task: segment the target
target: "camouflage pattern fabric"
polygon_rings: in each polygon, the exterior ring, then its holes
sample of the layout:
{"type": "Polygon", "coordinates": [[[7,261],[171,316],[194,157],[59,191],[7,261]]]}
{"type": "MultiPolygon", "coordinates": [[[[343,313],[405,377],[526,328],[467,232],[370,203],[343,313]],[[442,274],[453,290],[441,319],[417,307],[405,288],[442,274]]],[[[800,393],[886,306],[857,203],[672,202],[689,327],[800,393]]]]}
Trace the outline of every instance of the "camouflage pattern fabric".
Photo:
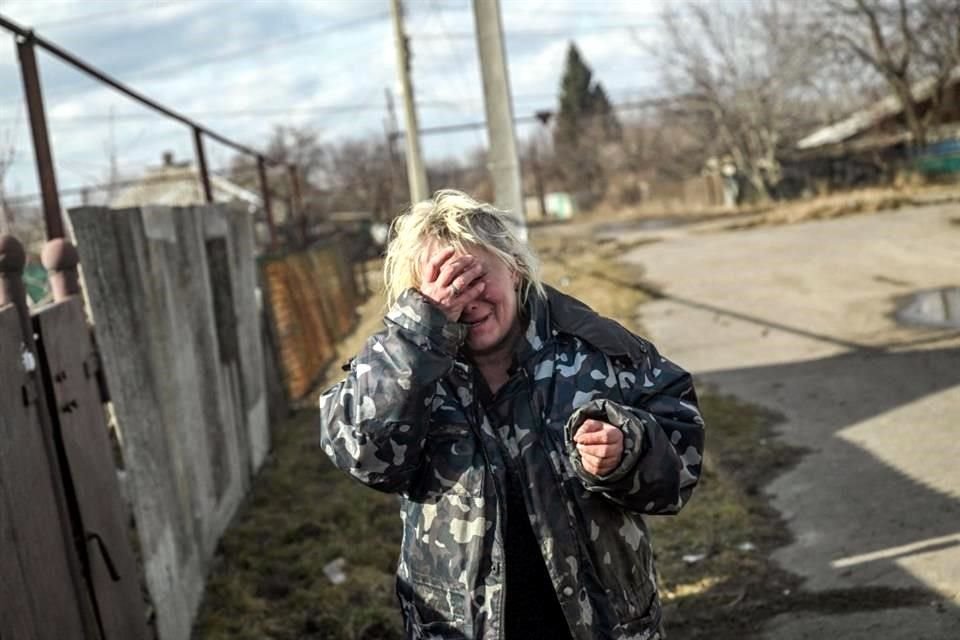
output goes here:
{"type": "Polygon", "coordinates": [[[496,640],[503,637],[506,458],[525,471],[524,500],[558,598],[574,639],[661,640],[661,613],[649,536],[642,514],[674,514],[686,503],[701,474],[704,427],[690,375],[658,353],[653,346],[575,300],[549,288],[548,300],[534,299],[527,307],[528,326],[516,355],[517,368],[508,382],[530,399],[514,403],[512,421],[496,426],[478,404],[473,366],[460,352],[467,328],[447,321],[442,312],[411,288],[387,314],[384,330],[372,336],[350,366],[348,377],[320,396],[322,448],[339,468],[373,489],[399,494],[404,531],[396,584],[408,638],[496,640]],[[594,416],[623,429],[625,450],[620,465],[600,478],[584,471],[572,437],[580,423],[594,416]]]}

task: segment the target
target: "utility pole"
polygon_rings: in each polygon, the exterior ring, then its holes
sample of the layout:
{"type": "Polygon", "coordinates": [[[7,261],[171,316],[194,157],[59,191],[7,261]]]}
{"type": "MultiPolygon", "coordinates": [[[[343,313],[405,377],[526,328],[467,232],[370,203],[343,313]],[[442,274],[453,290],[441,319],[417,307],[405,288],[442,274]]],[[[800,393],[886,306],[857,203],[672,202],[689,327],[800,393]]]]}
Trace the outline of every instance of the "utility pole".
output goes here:
{"type": "Polygon", "coordinates": [[[389,181],[386,196],[386,217],[388,221],[394,214],[394,191],[399,173],[396,146],[396,141],[398,137],[398,125],[392,91],[386,87],[385,92],[387,111],[387,117],[384,122],[388,154],[389,170],[389,181]]]}
{"type": "Polygon", "coordinates": [[[479,56],[483,82],[487,126],[489,142],[488,164],[494,184],[495,206],[502,210],[512,212],[516,217],[518,235],[523,240],[528,239],[524,212],[523,191],[513,120],[513,114],[499,0],[473,0],[479,56]]]}
{"type": "Polygon", "coordinates": [[[398,71],[403,94],[406,135],[405,138],[407,165],[407,172],[411,202],[417,202],[429,198],[427,178],[420,147],[419,131],[410,71],[409,41],[405,33],[403,22],[403,9],[400,0],[391,0],[398,71]]]}
{"type": "Polygon", "coordinates": [[[543,136],[539,130],[534,132],[531,138],[531,145],[533,168],[541,218],[545,220],[548,216],[546,205],[545,192],[543,178],[543,170],[540,161],[540,154],[541,138],[545,136],[549,131],[548,124],[552,116],[552,112],[547,110],[536,111],[535,116],[542,125],[543,136]]]}
{"type": "Polygon", "coordinates": [[[119,179],[119,174],[116,149],[115,140],[115,113],[114,106],[111,104],[109,112],[109,136],[106,150],[109,161],[109,171],[107,181],[109,185],[107,192],[107,206],[111,206],[113,200],[116,195],[116,184],[119,179]]]}

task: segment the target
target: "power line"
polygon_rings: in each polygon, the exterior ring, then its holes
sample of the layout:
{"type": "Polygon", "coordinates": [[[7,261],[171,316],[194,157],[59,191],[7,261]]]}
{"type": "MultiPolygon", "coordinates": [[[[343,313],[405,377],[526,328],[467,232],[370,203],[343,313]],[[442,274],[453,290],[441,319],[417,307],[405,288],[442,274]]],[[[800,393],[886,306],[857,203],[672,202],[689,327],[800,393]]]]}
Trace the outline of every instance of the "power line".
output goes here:
{"type": "MultiPolygon", "coordinates": [[[[638,30],[660,28],[660,24],[652,23],[644,23],[642,24],[623,24],[597,25],[577,27],[567,30],[556,29],[552,30],[544,29],[533,29],[529,30],[517,29],[506,30],[505,34],[509,37],[554,37],[558,36],[571,37],[579,33],[626,30],[638,30]]],[[[410,37],[437,39],[464,39],[476,37],[472,32],[422,32],[414,34],[410,37]]]]}
{"type": "Polygon", "coordinates": [[[154,5],[140,3],[120,9],[115,8],[109,11],[96,12],[78,15],[71,18],[65,18],[48,21],[43,21],[33,26],[36,28],[41,28],[45,29],[53,27],[58,28],[62,26],[71,27],[112,18],[117,16],[136,12],[141,13],[144,11],[161,9],[178,4],[183,4],[189,0],[166,0],[154,5]]]}
{"type": "MultiPolygon", "coordinates": [[[[432,21],[435,17],[440,24],[440,29],[447,34],[450,30],[443,15],[444,13],[442,6],[439,9],[436,0],[431,0],[429,5],[430,11],[429,16],[432,21]]],[[[464,69],[470,66],[461,54],[461,52],[449,39],[445,39],[447,46],[447,53],[452,56],[460,69],[464,69]]],[[[470,91],[469,84],[462,73],[455,73],[453,76],[458,86],[462,92],[461,96],[469,95],[470,91]]],[[[476,142],[480,147],[484,139],[483,135],[478,131],[475,137],[476,142]]],[[[483,105],[482,97],[478,100],[470,100],[471,105],[478,103],[483,105]]],[[[441,41],[432,41],[428,40],[420,42],[426,42],[432,45],[441,41]]],[[[462,112],[466,110],[458,109],[462,112]]]]}
{"type": "MultiPolygon", "coordinates": [[[[382,106],[369,103],[356,104],[326,105],[311,107],[271,108],[256,109],[214,110],[185,112],[184,115],[193,118],[241,118],[271,116],[285,116],[301,114],[325,113],[336,113],[356,111],[382,111],[382,106]]],[[[66,116],[58,116],[52,113],[48,118],[51,122],[56,121],[75,123],[98,122],[111,120],[111,116],[107,114],[93,114],[66,116]]],[[[112,115],[113,120],[135,120],[154,119],[158,115],[150,113],[125,112],[112,115]]],[[[418,107],[429,108],[455,109],[459,111],[459,107],[452,101],[432,100],[417,103],[418,107]]],[[[13,118],[5,121],[12,122],[13,118]]]]}
{"type": "MultiPolygon", "coordinates": [[[[486,121],[475,122],[420,128],[419,132],[421,136],[453,133],[463,131],[467,131],[486,127],[486,121]]],[[[658,97],[643,100],[620,103],[611,105],[614,110],[625,111],[649,108],[671,103],[676,101],[678,97],[658,97]]],[[[552,109],[536,110],[534,115],[514,117],[514,123],[521,124],[542,121],[543,117],[551,118],[555,113],[552,109]]],[[[402,131],[398,131],[392,134],[400,138],[406,134],[402,131]]],[[[600,117],[606,114],[598,114],[591,117],[600,117]]]]}
{"type": "MultiPolygon", "coordinates": [[[[161,176],[147,177],[136,179],[119,181],[109,185],[104,184],[70,188],[60,190],[61,195],[80,195],[91,191],[104,190],[110,187],[121,187],[137,185],[149,181],[157,182],[183,180],[182,176],[167,177],[161,176]]],[[[419,129],[420,135],[438,135],[486,128],[486,122],[482,121],[424,128],[419,129]]],[[[678,97],[658,97],[645,100],[612,104],[613,108],[618,111],[626,111],[649,108],[671,103],[676,101],[678,97]]],[[[514,121],[519,124],[528,124],[542,121],[543,114],[550,116],[555,115],[552,110],[539,110],[534,115],[514,117],[514,121]]],[[[7,198],[10,206],[28,204],[39,200],[40,194],[34,193],[7,198]]],[[[225,169],[217,171],[211,171],[210,175],[226,176],[232,173],[233,169],[225,169]]],[[[404,131],[397,131],[392,134],[396,139],[404,136],[404,131]]],[[[602,117],[602,113],[593,117],[602,117]]]]}
{"type": "Polygon", "coordinates": [[[312,38],[332,32],[366,25],[388,18],[390,12],[379,12],[373,14],[337,23],[330,24],[320,29],[283,36],[253,46],[238,48],[203,58],[194,58],[182,64],[159,68],[145,70],[139,74],[139,79],[161,77],[176,74],[186,70],[192,70],[198,67],[227,61],[254,54],[260,54],[266,49],[276,48],[288,45],[299,40],[312,38]]]}
{"type": "MultiPolygon", "coordinates": [[[[226,62],[262,52],[268,49],[274,49],[290,45],[298,41],[317,37],[331,32],[365,25],[385,19],[389,16],[389,12],[379,12],[341,22],[329,24],[317,30],[284,35],[252,46],[236,47],[230,50],[206,57],[194,58],[181,64],[148,68],[137,73],[135,80],[164,78],[176,75],[184,71],[191,71],[201,67],[226,62]]],[[[48,96],[55,96],[74,91],[83,85],[74,82],[47,92],[48,96]]]]}
{"type": "MultiPolygon", "coordinates": [[[[108,75],[67,50],[12,21],[0,14],[0,27],[19,38],[18,46],[22,52],[28,52],[32,61],[35,48],[39,48],[56,57],[62,61],[105,84],[154,111],[191,128],[198,145],[202,150],[203,136],[231,147],[237,151],[262,159],[261,153],[245,145],[238,143],[163,105],[151,99],[142,93],[108,75]]],[[[48,196],[53,192],[53,202],[44,202],[48,213],[59,219],[59,208],[56,204],[56,186],[48,184],[45,192],[48,196]]],[[[44,170],[41,162],[40,173],[43,178],[44,170]]]]}

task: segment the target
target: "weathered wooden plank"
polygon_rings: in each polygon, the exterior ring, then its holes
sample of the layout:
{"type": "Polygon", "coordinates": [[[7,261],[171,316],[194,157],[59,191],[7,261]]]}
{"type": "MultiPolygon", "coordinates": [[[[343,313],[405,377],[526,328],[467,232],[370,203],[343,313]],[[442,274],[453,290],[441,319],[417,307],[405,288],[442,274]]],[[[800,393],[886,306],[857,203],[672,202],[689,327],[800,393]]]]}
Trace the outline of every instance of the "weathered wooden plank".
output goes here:
{"type": "MultiPolygon", "coordinates": [[[[35,626],[28,581],[21,564],[18,550],[21,543],[14,527],[14,513],[8,508],[7,483],[9,479],[5,478],[4,467],[0,458],[0,601],[3,605],[0,609],[0,637],[29,638],[36,637],[38,633],[35,626]]],[[[0,358],[10,357],[8,350],[12,343],[10,339],[14,328],[19,335],[19,321],[16,316],[17,311],[11,306],[0,308],[0,358]]],[[[10,423],[12,417],[0,410],[0,438],[7,439],[2,435],[21,427],[10,423]]],[[[0,388],[0,397],[16,392],[11,384],[3,384],[0,388]]],[[[0,441],[0,457],[7,447],[0,441]]],[[[0,398],[0,407],[7,402],[0,398]]]]}
{"type": "Polygon", "coordinates": [[[106,640],[136,640],[146,637],[145,610],[140,589],[140,579],[129,535],[129,521],[119,486],[96,376],[95,357],[91,338],[86,326],[81,300],[75,297],[42,309],[33,318],[46,385],[50,392],[53,420],[60,433],[79,509],[89,560],[89,574],[106,640]]]}
{"type": "Polygon", "coordinates": [[[54,478],[59,477],[51,469],[38,410],[39,397],[35,375],[36,357],[23,346],[19,316],[12,306],[0,311],[0,459],[0,495],[3,523],[0,527],[3,543],[0,555],[5,557],[0,566],[0,637],[39,640],[84,637],[84,625],[69,565],[70,557],[63,532],[70,524],[61,521],[54,478]]]}

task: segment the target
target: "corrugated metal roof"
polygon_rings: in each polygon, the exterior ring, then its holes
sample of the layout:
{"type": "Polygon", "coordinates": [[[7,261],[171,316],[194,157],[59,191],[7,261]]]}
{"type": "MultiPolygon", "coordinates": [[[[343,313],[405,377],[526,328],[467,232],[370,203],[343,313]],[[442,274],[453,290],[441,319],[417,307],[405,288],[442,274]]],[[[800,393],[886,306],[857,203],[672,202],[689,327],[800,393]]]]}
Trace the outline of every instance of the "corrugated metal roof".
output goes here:
{"type": "MultiPolygon", "coordinates": [[[[904,110],[897,95],[889,95],[865,109],[858,111],[847,118],[831,125],[819,129],[797,142],[796,149],[805,150],[839,143],[849,139],[886,119],[897,115],[904,110]]],[[[936,86],[936,79],[931,77],[916,82],[912,87],[911,91],[915,100],[924,100],[930,97],[936,86]]],[[[952,84],[960,80],[960,67],[956,67],[951,73],[948,83],[952,84]]]]}
{"type": "MultiPolygon", "coordinates": [[[[152,170],[137,184],[127,188],[110,201],[110,207],[118,208],[153,205],[182,206],[201,204],[205,202],[196,169],[191,166],[174,166],[160,167],[152,170]]],[[[219,176],[211,176],[210,180],[215,202],[241,201],[259,208],[262,203],[259,195],[219,176]]]]}

